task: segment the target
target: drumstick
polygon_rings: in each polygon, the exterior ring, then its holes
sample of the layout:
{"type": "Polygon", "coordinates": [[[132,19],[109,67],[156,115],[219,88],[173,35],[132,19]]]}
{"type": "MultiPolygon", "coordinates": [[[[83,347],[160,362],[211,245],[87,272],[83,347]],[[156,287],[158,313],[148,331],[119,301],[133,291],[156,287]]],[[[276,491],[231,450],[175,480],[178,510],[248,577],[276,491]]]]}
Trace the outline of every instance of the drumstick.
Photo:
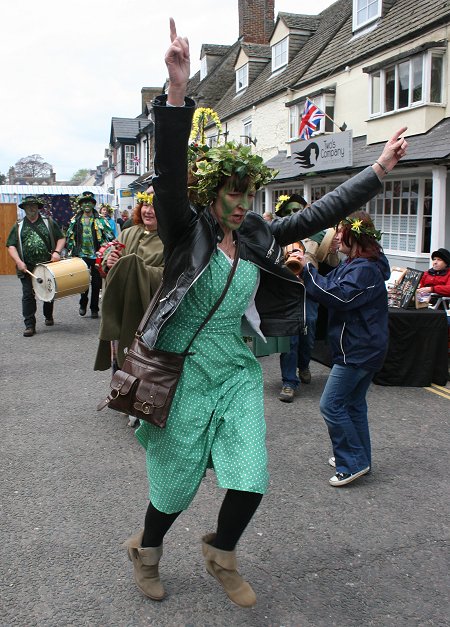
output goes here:
{"type": "Polygon", "coordinates": [[[37,283],[39,283],[39,284],[43,283],[43,279],[38,277],[27,269],[24,271],[29,274],[31,276],[36,279],[37,283]]]}

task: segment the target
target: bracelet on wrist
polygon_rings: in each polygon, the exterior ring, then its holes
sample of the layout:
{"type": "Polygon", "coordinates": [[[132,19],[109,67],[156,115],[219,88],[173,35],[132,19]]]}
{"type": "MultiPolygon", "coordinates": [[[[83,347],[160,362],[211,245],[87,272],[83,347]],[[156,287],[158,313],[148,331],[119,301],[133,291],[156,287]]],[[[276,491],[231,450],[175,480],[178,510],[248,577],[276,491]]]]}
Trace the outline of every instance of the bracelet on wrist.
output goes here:
{"type": "Polygon", "coordinates": [[[54,250],[53,253],[54,255],[55,253],[58,254],[60,256],[61,256],[61,252],[60,252],[56,250],[54,250]]]}
{"type": "Polygon", "coordinates": [[[378,161],[375,161],[376,164],[383,170],[386,175],[390,173],[389,172],[385,166],[378,161]]]}

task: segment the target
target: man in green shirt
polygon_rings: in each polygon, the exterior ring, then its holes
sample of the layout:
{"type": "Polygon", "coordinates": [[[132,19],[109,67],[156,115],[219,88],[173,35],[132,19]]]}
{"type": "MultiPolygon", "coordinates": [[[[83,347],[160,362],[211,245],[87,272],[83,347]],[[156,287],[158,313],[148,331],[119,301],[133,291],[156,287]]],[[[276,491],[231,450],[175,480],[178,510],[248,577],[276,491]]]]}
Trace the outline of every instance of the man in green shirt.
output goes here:
{"type": "MultiPolygon", "coordinates": [[[[9,253],[17,266],[17,274],[22,284],[22,310],[25,326],[24,337],[32,337],[36,331],[36,315],[37,306],[31,278],[27,272],[32,272],[37,264],[61,261],[61,252],[65,244],[65,238],[58,224],[50,218],[43,218],[38,210],[44,205],[42,200],[33,196],[27,196],[18,206],[25,211],[25,217],[13,226],[8,236],[6,244],[9,253]]],[[[43,310],[46,326],[54,325],[53,314],[53,301],[43,303],[43,310]]]]}

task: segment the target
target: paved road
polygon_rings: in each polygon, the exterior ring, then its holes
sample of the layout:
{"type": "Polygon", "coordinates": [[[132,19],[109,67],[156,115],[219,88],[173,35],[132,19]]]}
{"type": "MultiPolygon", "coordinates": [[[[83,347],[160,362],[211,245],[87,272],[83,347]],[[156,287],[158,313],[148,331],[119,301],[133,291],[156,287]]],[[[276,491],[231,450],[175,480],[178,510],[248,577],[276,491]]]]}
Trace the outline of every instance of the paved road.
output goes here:
{"type": "Polygon", "coordinates": [[[313,383],[304,387],[291,405],[278,402],[279,378],[277,359],[273,356],[260,360],[264,369],[271,479],[270,489],[239,547],[239,566],[257,591],[258,605],[249,611],[233,607],[203,567],[199,539],[203,533],[213,530],[221,495],[209,473],[191,508],[178,519],[167,538],[161,569],[169,597],[160,604],[144,599],[133,586],[131,566],[120,543],[142,526],[147,490],[143,452],[123,417],[108,409],[98,415],[94,408],[108,387],[109,374],[92,372],[99,321],[78,317],[77,296],[56,302],[54,328],[46,328],[39,319],[37,336],[23,339],[20,312],[20,285],[15,277],[0,277],[0,331],[2,354],[0,401],[3,410],[0,452],[1,489],[0,540],[0,626],[121,626],[184,627],[227,626],[257,627],[402,626],[449,625],[448,580],[449,492],[448,399],[420,388],[371,387],[369,397],[374,456],[373,474],[346,488],[330,488],[329,443],[317,403],[329,370],[318,364],[312,364],[313,383]]]}

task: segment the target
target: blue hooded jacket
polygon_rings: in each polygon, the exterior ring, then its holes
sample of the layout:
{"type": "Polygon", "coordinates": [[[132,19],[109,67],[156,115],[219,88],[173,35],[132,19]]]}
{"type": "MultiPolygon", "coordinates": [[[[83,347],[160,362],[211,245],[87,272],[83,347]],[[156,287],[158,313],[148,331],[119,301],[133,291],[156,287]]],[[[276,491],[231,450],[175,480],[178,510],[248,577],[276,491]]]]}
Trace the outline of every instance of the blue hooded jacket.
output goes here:
{"type": "Polygon", "coordinates": [[[326,276],[319,275],[316,269],[309,263],[304,267],[303,278],[308,296],[325,306],[328,310],[328,340],[332,353],[332,361],[336,364],[359,367],[369,371],[378,371],[382,367],[388,344],[388,315],[387,292],[384,282],[390,277],[390,267],[385,255],[381,254],[379,260],[370,260],[363,258],[357,258],[343,262],[326,276]]]}

